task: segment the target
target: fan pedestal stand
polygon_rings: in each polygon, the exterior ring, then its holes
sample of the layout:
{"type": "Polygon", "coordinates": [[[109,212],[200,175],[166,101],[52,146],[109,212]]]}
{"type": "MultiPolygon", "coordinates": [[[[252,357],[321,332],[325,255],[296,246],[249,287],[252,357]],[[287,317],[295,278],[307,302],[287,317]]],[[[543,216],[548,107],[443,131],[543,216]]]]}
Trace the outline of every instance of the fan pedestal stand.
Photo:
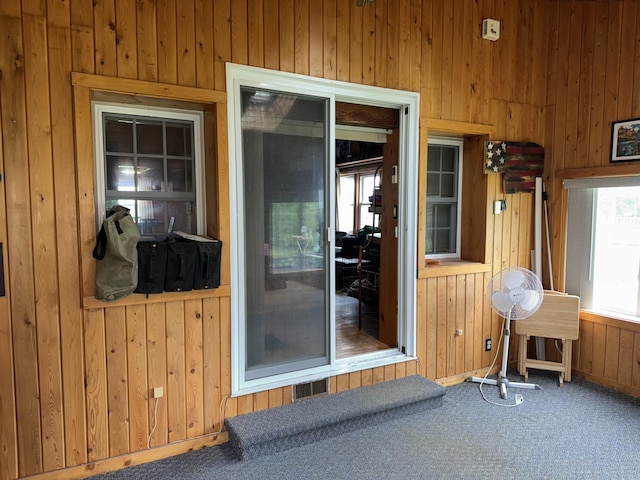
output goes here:
{"type": "Polygon", "coordinates": [[[488,379],[484,377],[472,377],[467,380],[471,382],[499,386],[500,392],[500,396],[503,400],[507,398],[507,388],[511,387],[529,389],[542,389],[539,385],[530,383],[516,382],[510,382],[506,377],[507,369],[508,352],[509,346],[510,332],[511,310],[509,312],[505,329],[503,351],[502,364],[501,369],[496,379],[488,379]]]}

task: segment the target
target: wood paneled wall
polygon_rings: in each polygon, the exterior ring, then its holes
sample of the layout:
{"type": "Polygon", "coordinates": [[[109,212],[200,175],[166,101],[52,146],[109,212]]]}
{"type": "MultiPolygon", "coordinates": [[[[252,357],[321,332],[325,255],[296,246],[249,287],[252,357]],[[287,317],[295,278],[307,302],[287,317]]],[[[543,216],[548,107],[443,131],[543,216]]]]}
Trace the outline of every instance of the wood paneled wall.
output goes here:
{"type": "Polygon", "coordinates": [[[581,316],[579,339],[573,354],[573,367],[576,374],[596,383],[625,392],[636,397],[640,397],[640,324],[608,318],[591,313],[583,312],[581,316]]]}
{"type": "MultiPolygon", "coordinates": [[[[230,389],[230,295],[227,282],[216,296],[163,297],[160,302],[133,302],[106,307],[84,302],[82,283],[85,276],[86,239],[95,227],[84,219],[92,203],[92,188],[78,165],[93,155],[89,138],[74,139],[74,125],[89,113],[76,109],[70,72],[225,91],[225,61],[327,78],[421,92],[421,122],[432,119],[494,126],[497,139],[563,143],[544,129],[549,122],[571,121],[555,105],[562,96],[565,112],[574,107],[575,87],[565,94],[563,70],[580,83],[579,93],[589,84],[592,99],[610,105],[597,97],[600,57],[593,57],[593,68],[576,73],[569,41],[584,41],[596,34],[567,14],[579,8],[585,26],[593,3],[596,25],[610,26],[599,17],[603,2],[565,2],[528,0],[376,0],[372,7],[358,8],[353,0],[0,0],[0,195],[0,241],[4,246],[7,296],[0,299],[0,473],[7,478],[34,476],[70,478],[152,459],[225,440],[211,434],[220,428],[219,405],[230,389]],[[480,22],[488,16],[502,21],[500,42],[480,39],[480,22]],[[164,386],[164,397],[158,401],[157,427],[146,444],[155,422],[154,386],[164,386]],[[557,26],[572,24],[571,33],[557,26]]],[[[492,273],[507,265],[529,265],[532,195],[508,195],[507,213],[487,219],[486,266],[421,272],[418,287],[418,337],[420,369],[413,362],[336,377],[332,382],[336,391],[419,371],[430,378],[452,378],[490,365],[490,355],[484,352],[484,336],[490,334],[496,346],[500,320],[490,314],[482,293],[492,273]],[[459,325],[465,331],[461,337],[450,337],[459,325]]],[[[280,405],[290,400],[290,387],[227,400],[227,416],[280,405]]],[[[226,139],[224,127],[217,137],[218,172],[208,182],[220,200],[229,196],[226,180],[226,139]]],[[[619,12],[620,46],[631,38],[638,12],[629,0],[619,12]]],[[[637,109],[636,89],[620,89],[616,114],[622,115],[629,102],[637,109]]],[[[504,197],[499,177],[490,174],[486,180],[488,201],[504,197]]],[[[619,83],[638,75],[637,53],[634,67],[620,60],[617,76],[619,83]]],[[[228,235],[230,218],[224,213],[211,221],[214,234],[228,235]]],[[[423,129],[420,159],[426,158],[423,129]]],[[[603,54],[585,43],[584,52],[603,54]]],[[[615,82],[606,73],[607,93],[615,82]]],[[[592,106],[577,102],[580,113],[592,106]]],[[[209,122],[226,123],[223,114],[209,122]]],[[[223,261],[229,269],[228,248],[223,261]]]]}
{"type": "MultiPolygon", "coordinates": [[[[565,271],[567,196],[562,190],[561,176],[584,177],[626,175],[640,175],[640,165],[623,163],[609,166],[611,143],[611,121],[640,118],[640,4],[633,0],[587,1],[554,1],[550,5],[550,25],[546,114],[546,149],[545,180],[549,191],[551,247],[553,274],[556,287],[563,288],[565,271]]],[[[577,375],[639,396],[640,339],[637,325],[597,316],[582,314],[580,337],[574,349],[573,365],[577,375]]]]}

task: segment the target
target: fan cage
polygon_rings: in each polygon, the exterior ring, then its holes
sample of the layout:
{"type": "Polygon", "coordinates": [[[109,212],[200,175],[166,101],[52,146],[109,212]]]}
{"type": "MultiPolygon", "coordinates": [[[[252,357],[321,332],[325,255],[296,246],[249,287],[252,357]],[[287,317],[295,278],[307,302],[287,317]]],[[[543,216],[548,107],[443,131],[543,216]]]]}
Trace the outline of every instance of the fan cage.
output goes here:
{"type": "Polygon", "coordinates": [[[535,273],[527,269],[520,267],[510,267],[502,270],[493,277],[489,283],[487,289],[487,297],[491,303],[492,308],[494,312],[503,317],[509,316],[511,320],[520,320],[528,317],[537,311],[541,304],[543,299],[543,288],[539,279],[535,273]],[[522,308],[520,304],[514,304],[510,310],[500,309],[493,300],[494,293],[499,292],[509,293],[514,288],[520,288],[525,291],[536,292],[537,298],[535,305],[527,309],[522,308]],[[505,284],[505,278],[513,282],[513,278],[518,278],[522,273],[522,282],[516,282],[520,285],[511,288],[505,284]],[[514,275],[512,272],[519,272],[514,275]]]}

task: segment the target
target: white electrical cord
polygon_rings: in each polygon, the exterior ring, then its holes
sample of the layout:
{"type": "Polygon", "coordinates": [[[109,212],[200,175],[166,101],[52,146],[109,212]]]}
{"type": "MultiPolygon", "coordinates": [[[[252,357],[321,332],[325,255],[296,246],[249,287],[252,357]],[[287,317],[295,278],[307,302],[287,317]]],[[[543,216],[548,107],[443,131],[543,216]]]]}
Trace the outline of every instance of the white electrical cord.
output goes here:
{"type": "Polygon", "coordinates": [[[155,397],[154,416],[154,422],[153,427],[148,437],[147,442],[147,449],[151,448],[150,447],[150,441],[157,427],[157,411],[159,399],[159,397],[155,397]]]}
{"type": "Polygon", "coordinates": [[[216,435],[221,434],[224,428],[224,421],[226,413],[226,406],[227,400],[231,397],[227,394],[221,401],[219,413],[220,413],[220,427],[218,431],[214,432],[211,433],[214,435],[216,435]]]}
{"type": "MultiPolygon", "coordinates": [[[[521,395],[515,404],[505,404],[494,402],[486,398],[486,397],[482,389],[482,387],[489,374],[493,369],[500,353],[500,347],[503,340],[506,320],[503,316],[503,319],[499,341],[493,361],[487,372],[482,379],[479,385],[479,389],[484,401],[493,405],[504,407],[515,407],[521,405],[524,401],[521,395]]],[[[498,375],[501,373],[499,371],[498,375]]]]}
{"type": "Polygon", "coordinates": [[[426,376],[426,373],[423,374],[422,365],[419,356],[416,356],[415,359],[417,362],[418,371],[419,375],[424,376],[426,376]]]}
{"type": "Polygon", "coordinates": [[[555,339],[554,342],[555,347],[558,352],[562,355],[563,353],[562,349],[559,347],[558,343],[558,339],[555,339]]]}
{"type": "MultiPolygon", "coordinates": [[[[214,432],[211,434],[216,435],[220,434],[223,430],[224,426],[224,416],[226,413],[226,405],[227,399],[231,397],[228,395],[222,399],[220,406],[220,429],[216,432],[214,432]]],[[[154,415],[154,421],[152,429],[148,437],[147,442],[147,449],[151,448],[150,447],[150,442],[153,435],[157,427],[157,411],[158,407],[159,397],[155,398],[154,415]]]]}

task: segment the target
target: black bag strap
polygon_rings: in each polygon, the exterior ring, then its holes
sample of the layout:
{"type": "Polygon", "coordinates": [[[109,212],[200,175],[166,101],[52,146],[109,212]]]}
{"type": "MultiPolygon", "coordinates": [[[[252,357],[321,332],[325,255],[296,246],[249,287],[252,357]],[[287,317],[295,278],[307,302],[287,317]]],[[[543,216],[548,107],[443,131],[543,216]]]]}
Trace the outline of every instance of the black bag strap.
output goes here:
{"type": "Polygon", "coordinates": [[[185,279],[186,261],[186,257],[183,245],[176,245],[177,248],[175,249],[177,264],[179,265],[179,269],[175,278],[175,287],[177,291],[181,291],[183,288],[185,279]]]}
{"type": "Polygon", "coordinates": [[[211,274],[213,265],[213,258],[209,251],[205,252],[204,264],[203,279],[207,280],[210,279],[211,274]]]}
{"type": "MultiPolygon", "coordinates": [[[[106,254],[107,246],[107,238],[103,223],[97,237],[96,244],[93,250],[93,257],[98,260],[103,260],[106,254]]],[[[106,217],[113,215],[119,211],[118,206],[114,207],[106,213],[106,217]]],[[[123,232],[118,220],[114,222],[119,235],[121,235],[123,232]]]]}
{"type": "Polygon", "coordinates": [[[180,267],[179,272],[178,270],[177,280],[182,281],[184,280],[185,274],[185,255],[180,250],[177,255],[178,262],[180,267]]]}
{"type": "Polygon", "coordinates": [[[145,288],[146,298],[149,298],[150,293],[153,287],[154,277],[154,265],[157,255],[157,245],[153,244],[150,250],[149,261],[147,265],[146,273],[145,278],[145,288]]]}
{"type": "Polygon", "coordinates": [[[100,230],[97,237],[96,245],[93,250],[93,257],[98,260],[103,260],[106,254],[107,244],[107,238],[105,230],[103,225],[100,230]]]}
{"type": "Polygon", "coordinates": [[[157,247],[153,244],[151,249],[145,279],[146,277],[146,282],[153,283],[154,279],[154,264],[156,260],[157,254],[157,247]]]}

